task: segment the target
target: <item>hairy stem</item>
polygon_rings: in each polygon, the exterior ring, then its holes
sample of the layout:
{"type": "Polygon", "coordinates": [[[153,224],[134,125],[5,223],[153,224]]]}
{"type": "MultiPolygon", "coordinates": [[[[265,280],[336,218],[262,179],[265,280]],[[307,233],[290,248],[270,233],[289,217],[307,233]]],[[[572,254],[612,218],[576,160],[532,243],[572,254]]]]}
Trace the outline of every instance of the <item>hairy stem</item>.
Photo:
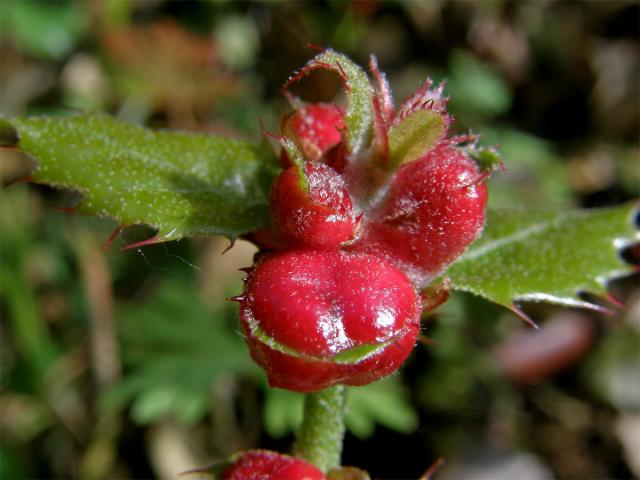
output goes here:
{"type": "Polygon", "coordinates": [[[320,469],[325,472],[340,465],[344,432],[344,419],[346,403],[346,394],[347,390],[345,386],[337,386],[317,392],[308,394],[305,400],[303,421],[297,433],[297,439],[294,449],[295,454],[314,464],[320,469]]]}

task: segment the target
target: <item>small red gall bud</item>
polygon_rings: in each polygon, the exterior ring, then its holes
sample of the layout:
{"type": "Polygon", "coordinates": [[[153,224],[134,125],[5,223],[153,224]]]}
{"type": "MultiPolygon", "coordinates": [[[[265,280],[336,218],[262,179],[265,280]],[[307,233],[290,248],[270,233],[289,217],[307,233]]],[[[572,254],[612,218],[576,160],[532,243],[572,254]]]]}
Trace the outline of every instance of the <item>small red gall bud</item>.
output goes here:
{"type": "Polygon", "coordinates": [[[250,450],[242,454],[230,465],[226,467],[221,476],[222,480],[326,480],[325,475],[315,466],[301,459],[266,450],[250,450]]]}
{"type": "Polygon", "coordinates": [[[283,171],[274,183],[271,196],[271,213],[274,227],[289,246],[333,247],[353,239],[357,223],[350,197],[343,180],[332,168],[320,163],[305,162],[305,170],[306,182],[301,176],[297,166],[293,166],[283,171]]]}
{"type": "Polygon", "coordinates": [[[487,189],[484,183],[475,181],[481,173],[473,160],[461,150],[449,145],[444,145],[436,148],[420,159],[401,166],[392,181],[386,194],[369,213],[358,240],[353,246],[354,250],[378,255],[397,266],[419,287],[425,286],[466,249],[480,234],[484,225],[487,200],[487,189]]]}
{"type": "Polygon", "coordinates": [[[307,160],[318,160],[328,151],[340,143],[342,139],[342,132],[345,127],[343,114],[339,108],[332,104],[317,103],[306,105],[285,117],[282,123],[282,129],[283,135],[294,140],[307,160]]]}
{"type": "Polygon", "coordinates": [[[404,274],[388,262],[374,256],[348,253],[337,250],[290,250],[265,256],[248,278],[240,306],[240,317],[252,357],[266,371],[270,386],[303,392],[317,391],[337,384],[365,385],[395,371],[409,355],[415,343],[419,328],[420,298],[404,274]]]}

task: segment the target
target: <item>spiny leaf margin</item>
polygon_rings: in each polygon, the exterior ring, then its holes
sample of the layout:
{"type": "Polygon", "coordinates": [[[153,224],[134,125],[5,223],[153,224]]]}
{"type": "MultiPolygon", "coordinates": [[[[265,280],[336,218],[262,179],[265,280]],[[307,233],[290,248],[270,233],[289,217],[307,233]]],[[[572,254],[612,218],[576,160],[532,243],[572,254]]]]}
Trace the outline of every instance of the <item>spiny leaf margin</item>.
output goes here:
{"type": "Polygon", "coordinates": [[[168,241],[192,236],[223,235],[233,239],[243,234],[269,225],[268,202],[269,187],[278,169],[260,148],[248,142],[205,134],[154,130],[120,121],[105,114],[75,114],[56,117],[24,117],[0,118],[3,145],[16,147],[34,157],[39,164],[31,177],[34,182],[82,192],[84,198],[75,212],[115,218],[121,225],[146,224],[158,229],[157,241],[168,241]]]}
{"type": "Polygon", "coordinates": [[[467,252],[448,269],[445,275],[450,278],[453,289],[471,292],[499,304],[510,307],[519,301],[543,301],[567,306],[593,308],[593,304],[580,298],[578,292],[589,292],[595,294],[605,294],[607,280],[628,273],[629,269],[620,256],[620,249],[627,245],[640,240],[640,236],[631,219],[637,212],[637,204],[626,204],[607,208],[564,212],[503,209],[489,210],[484,234],[467,252]]]}

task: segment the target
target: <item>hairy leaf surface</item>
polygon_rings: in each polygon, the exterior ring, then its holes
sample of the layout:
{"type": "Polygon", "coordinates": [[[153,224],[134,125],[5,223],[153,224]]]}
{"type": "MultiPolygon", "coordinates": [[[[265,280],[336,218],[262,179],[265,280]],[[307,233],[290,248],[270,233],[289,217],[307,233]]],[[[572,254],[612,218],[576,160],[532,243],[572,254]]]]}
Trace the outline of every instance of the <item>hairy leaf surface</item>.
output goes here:
{"type": "Polygon", "coordinates": [[[411,114],[401,122],[391,128],[389,135],[389,156],[391,165],[396,167],[400,164],[410,162],[419,158],[434,148],[442,136],[445,129],[445,123],[441,114],[430,110],[419,110],[411,114]]]}
{"type": "Polygon", "coordinates": [[[516,300],[546,301],[571,306],[593,306],[576,295],[582,291],[598,294],[606,293],[606,279],[628,272],[628,268],[620,256],[619,249],[626,244],[640,239],[633,223],[634,206],[623,205],[618,207],[570,212],[512,210],[494,210],[489,212],[484,234],[445,274],[451,278],[453,288],[474,293],[500,304],[510,306],[516,300]]]}
{"type": "Polygon", "coordinates": [[[79,191],[84,195],[77,212],[116,218],[123,226],[141,223],[148,224],[158,229],[157,241],[178,239],[183,237],[220,234],[232,238],[268,224],[268,189],[277,168],[263,159],[259,148],[247,142],[203,134],[157,131],[119,121],[109,116],[88,114],[59,117],[2,119],[2,144],[16,146],[36,158],[38,167],[31,177],[37,182],[79,191]]]}

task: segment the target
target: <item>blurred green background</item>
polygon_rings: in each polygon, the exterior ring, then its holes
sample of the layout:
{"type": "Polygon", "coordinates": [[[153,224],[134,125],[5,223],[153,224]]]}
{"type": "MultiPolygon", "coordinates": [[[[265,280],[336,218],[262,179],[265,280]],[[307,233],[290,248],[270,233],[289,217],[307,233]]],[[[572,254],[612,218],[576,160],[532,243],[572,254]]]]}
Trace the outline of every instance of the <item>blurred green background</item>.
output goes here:
{"type": "MultiPolygon", "coordinates": [[[[126,0],[58,1],[1,0],[0,5],[0,113],[5,114],[56,114],[77,110],[104,110],[123,119],[156,127],[203,131],[260,140],[259,118],[270,130],[279,131],[279,118],[289,108],[279,89],[291,73],[316,53],[308,44],[333,47],[366,66],[370,52],[376,54],[399,102],[428,77],[446,81],[457,132],[480,131],[484,144],[499,144],[507,169],[490,180],[491,204],[571,208],[619,204],[640,195],[640,4],[636,1],[372,1],[274,2],[126,0]]],[[[112,221],[68,215],[50,207],[72,207],[78,196],[16,181],[27,175],[32,162],[18,152],[0,151],[0,329],[0,478],[175,478],[177,472],[209,465],[239,450],[258,446],[286,451],[301,415],[301,395],[267,389],[263,375],[251,361],[239,331],[236,307],[223,299],[241,291],[241,267],[251,264],[254,247],[242,241],[222,256],[228,242],[215,238],[175,242],[124,252],[119,247],[150,236],[144,228],[128,229],[105,255],[102,246],[116,225],[112,221]]],[[[425,336],[401,374],[351,392],[344,463],[369,470],[373,478],[417,478],[440,456],[447,462],[436,478],[464,479],[628,478],[640,476],[640,295],[637,273],[611,283],[611,291],[627,305],[624,309],[608,303],[612,316],[533,304],[522,307],[543,326],[536,334],[509,312],[468,295],[458,295],[424,321],[425,336]]],[[[306,100],[331,100],[341,86],[333,75],[313,74],[292,89],[306,100]]],[[[622,252],[630,262],[638,262],[638,247],[622,252]]]]}

